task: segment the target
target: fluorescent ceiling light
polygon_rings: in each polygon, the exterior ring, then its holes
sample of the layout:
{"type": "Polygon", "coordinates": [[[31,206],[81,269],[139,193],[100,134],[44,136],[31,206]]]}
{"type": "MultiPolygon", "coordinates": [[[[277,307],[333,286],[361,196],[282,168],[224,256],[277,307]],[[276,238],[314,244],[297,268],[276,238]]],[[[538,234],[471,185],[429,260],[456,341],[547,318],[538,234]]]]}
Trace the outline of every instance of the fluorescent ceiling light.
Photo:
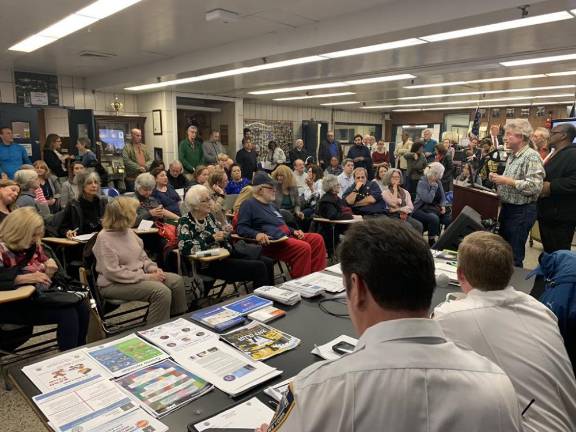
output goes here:
{"type": "Polygon", "coordinates": [[[464,92],[448,94],[428,95],[405,97],[398,98],[395,100],[415,100],[430,99],[446,97],[450,97],[467,96],[474,95],[493,94],[512,93],[528,91],[537,91],[554,90],[572,88],[576,88],[576,85],[560,85],[558,86],[530,87],[528,88],[504,89],[502,90],[491,90],[468,92],[464,92]]]}
{"type": "Polygon", "coordinates": [[[292,92],[318,89],[342,87],[353,85],[358,85],[393,81],[416,78],[415,76],[410,74],[400,74],[398,75],[392,75],[347,81],[340,82],[336,82],[315,84],[292,87],[279,88],[249,92],[249,94],[256,95],[261,95],[292,92]]]}
{"type": "Polygon", "coordinates": [[[409,39],[401,40],[392,42],[384,43],[361,47],[326,53],[320,55],[329,58],[338,58],[370,53],[394,49],[418,45],[426,43],[427,42],[416,38],[411,38],[409,39]]]}
{"type": "Polygon", "coordinates": [[[534,64],[556,62],[574,60],[576,60],[576,54],[568,54],[566,55],[550,56],[544,57],[512,61],[500,62],[501,66],[510,67],[534,64]]]}
{"type": "Polygon", "coordinates": [[[480,26],[425,36],[419,38],[428,42],[435,42],[489,33],[525,27],[564,20],[575,18],[571,14],[566,11],[559,12],[523,18],[480,26]]]}
{"type": "Polygon", "coordinates": [[[567,76],[576,75],[576,70],[571,70],[573,71],[556,72],[552,73],[547,73],[546,75],[550,77],[565,76],[567,76]]]}
{"type": "Polygon", "coordinates": [[[391,111],[395,112],[408,112],[431,111],[436,111],[459,110],[467,109],[486,108],[493,108],[516,107],[529,107],[547,105],[553,105],[572,104],[573,101],[549,101],[545,102],[534,102],[528,103],[506,104],[498,104],[484,105],[480,104],[479,106],[475,105],[452,107],[421,108],[415,108],[411,109],[409,108],[393,110],[391,111]]]}
{"type": "Polygon", "coordinates": [[[52,38],[56,40],[66,36],[92,24],[97,21],[97,19],[80,15],[72,14],[43,30],[38,34],[41,36],[52,38]]]}
{"type": "Polygon", "coordinates": [[[248,67],[251,71],[256,71],[273,69],[302,64],[327,60],[324,56],[310,56],[292,59],[270,63],[266,63],[259,65],[248,67]]]}
{"type": "Polygon", "coordinates": [[[9,50],[25,52],[29,53],[38,49],[90,25],[104,18],[120,11],[143,0],[99,0],[94,3],[64,18],[35,34],[10,47],[9,50]]]}
{"type": "Polygon", "coordinates": [[[358,101],[346,101],[342,102],[337,102],[325,103],[319,104],[322,106],[328,106],[345,105],[360,104],[360,102],[358,101]]]}
{"type": "Polygon", "coordinates": [[[406,86],[402,88],[408,89],[412,89],[433,88],[438,87],[449,86],[462,85],[468,83],[465,81],[456,81],[452,82],[439,83],[431,84],[426,84],[416,85],[406,86]]]}
{"type": "Polygon", "coordinates": [[[498,82],[518,80],[541,78],[546,76],[546,74],[534,74],[532,75],[517,76],[507,77],[496,78],[480,79],[468,81],[466,82],[468,83],[483,83],[498,82]]]}
{"type": "MultiPolygon", "coordinates": [[[[474,99],[455,101],[444,102],[424,103],[404,104],[388,105],[366,106],[360,107],[363,109],[370,109],[393,108],[415,107],[434,106],[443,106],[463,104],[476,104],[480,103],[508,101],[523,100],[530,100],[536,98],[532,96],[516,96],[514,97],[509,97],[486,99],[480,100],[474,99]]],[[[571,95],[549,95],[546,97],[566,97],[571,95]]]]}
{"type": "Polygon", "coordinates": [[[301,96],[282,98],[272,99],[275,101],[282,101],[301,100],[318,98],[333,97],[351,95],[357,94],[353,92],[341,92],[339,93],[331,93],[315,95],[301,96]]]}
{"type": "Polygon", "coordinates": [[[44,46],[54,42],[57,39],[45,37],[39,35],[35,35],[29,37],[18,43],[8,49],[14,51],[19,51],[28,53],[36,50],[44,46]]]}
{"type": "Polygon", "coordinates": [[[334,82],[332,83],[327,83],[308,85],[293,87],[280,88],[274,89],[264,90],[249,92],[249,94],[256,95],[261,95],[281,93],[285,93],[289,92],[311,90],[328,88],[339,87],[344,87],[349,85],[343,82],[334,82]]]}
{"type": "Polygon", "coordinates": [[[385,82],[395,81],[407,79],[412,79],[417,77],[410,74],[400,74],[398,75],[394,75],[378,77],[361,79],[346,81],[344,82],[350,85],[359,85],[376,83],[385,82]]]}

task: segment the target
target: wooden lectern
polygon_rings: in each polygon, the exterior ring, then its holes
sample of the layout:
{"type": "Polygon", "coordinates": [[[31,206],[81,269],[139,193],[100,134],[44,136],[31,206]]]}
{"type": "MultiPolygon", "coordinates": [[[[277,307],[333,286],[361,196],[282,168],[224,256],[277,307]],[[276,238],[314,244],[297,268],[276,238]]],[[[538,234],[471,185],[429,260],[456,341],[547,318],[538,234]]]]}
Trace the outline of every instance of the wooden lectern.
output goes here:
{"type": "Polygon", "coordinates": [[[474,209],[481,215],[482,219],[486,219],[490,218],[496,220],[498,217],[499,203],[499,199],[496,193],[470,187],[471,186],[459,186],[455,184],[453,186],[453,193],[452,220],[454,220],[460,213],[463,208],[467,205],[474,209]]]}

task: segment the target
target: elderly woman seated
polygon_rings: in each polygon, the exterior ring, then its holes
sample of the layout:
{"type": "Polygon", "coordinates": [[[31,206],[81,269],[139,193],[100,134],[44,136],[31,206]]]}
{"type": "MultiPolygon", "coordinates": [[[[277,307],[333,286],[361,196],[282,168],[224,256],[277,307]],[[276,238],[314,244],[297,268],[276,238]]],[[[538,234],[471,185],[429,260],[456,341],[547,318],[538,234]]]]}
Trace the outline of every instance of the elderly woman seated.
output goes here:
{"type": "Polygon", "coordinates": [[[326,249],[322,236],[315,233],[304,233],[300,230],[295,230],[289,227],[278,210],[273,204],[276,200],[276,189],[274,180],[264,172],[256,172],[252,181],[253,197],[245,201],[240,208],[238,215],[237,231],[240,236],[255,239],[263,246],[263,253],[269,257],[287,262],[291,269],[290,273],[293,278],[301,277],[314,272],[323,270],[326,265],[326,249]],[[289,237],[284,241],[272,244],[270,240],[277,240],[284,237],[289,237]]]}
{"type": "Polygon", "coordinates": [[[15,210],[7,216],[0,225],[0,291],[11,290],[23,285],[35,285],[37,293],[29,298],[0,305],[0,323],[38,325],[57,324],[57,341],[60,349],[65,350],[85,345],[89,319],[89,308],[86,302],[82,301],[68,305],[57,305],[43,302],[42,291],[52,286],[52,278],[58,270],[56,262],[47,256],[42,247],[40,241],[44,234],[44,223],[42,217],[32,208],[26,207],[15,210]]]}
{"type": "Polygon", "coordinates": [[[263,256],[258,259],[250,258],[233,248],[230,242],[229,234],[216,219],[212,213],[212,198],[209,190],[204,185],[195,185],[190,188],[186,194],[185,199],[187,205],[191,210],[188,214],[180,218],[178,226],[178,247],[182,256],[188,256],[197,252],[214,248],[224,248],[230,251],[231,256],[221,260],[213,261],[202,266],[199,271],[203,274],[230,282],[251,281],[254,288],[273,284],[273,260],[263,256]]]}
{"type": "Polygon", "coordinates": [[[365,216],[386,214],[387,210],[387,206],[382,197],[382,193],[379,186],[373,182],[368,182],[367,171],[364,167],[360,167],[353,170],[354,184],[347,189],[343,194],[343,198],[355,214],[365,216]]]}
{"type": "Polygon", "coordinates": [[[141,173],[135,180],[135,195],[140,204],[137,214],[136,225],[137,225],[143,220],[148,220],[161,221],[165,219],[172,220],[177,220],[179,216],[162,205],[160,201],[153,196],[153,192],[156,186],[156,179],[149,173],[141,173]]]}
{"type": "Polygon", "coordinates": [[[76,175],[79,196],[77,200],[72,200],[63,211],[62,220],[58,228],[59,234],[70,238],[80,234],[87,234],[100,231],[102,227],[101,222],[107,203],[107,199],[100,196],[100,179],[97,173],[93,172],[83,172],[76,175]]]}
{"type": "MultiPolygon", "coordinates": [[[[322,187],[324,193],[318,203],[317,209],[317,213],[319,217],[332,220],[350,220],[354,217],[351,209],[343,199],[339,197],[340,189],[340,185],[337,177],[333,175],[327,175],[323,178],[322,187]]],[[[324,238],[325,244],[329,245],[330,253],[337,246],[340,235],[345,232],[347,225],[342,224],[330,226],[326,224],[318,224],[318,231],[324,238]]]]}
{"type": "Polygon", "coordinates": [[[444,173],[444,166],[438,162],[433,162],[424,170],[424,174],[418,183],[416,190],[416,199],[414,205],[414,210],[413,217],[422,223],[424,227],[428,232],[428,239],[431,246],[435,243],[437,237],[440,231],[440,224],[446,226],[450,224],[451,220],[450,212],[447,211],[445,194],[442,185],[441,180],[444,173]]]}
{"type": "Polygon", "coordinates": [[[156,184],[151,196],[154,198],[167,210],[180,217],[180,206],[181,198],[169,182],[169,180],[166,171],[160,168],[156,168],[151,171],[151,175],[155,178],[156,184]]]}
{"type": "Polygon", "coordinates": [[[14,210],[15,204],[16,201],[20,192],[20,188],[16,182],[6,179],[2,179],[4,180],[0,180],[0,223],[6,218],[6,216],[14,210]]]}
{"type": "Polygon", "coordinates": [[[147,319],[148,324],[164,321],[173,316],[183,314],[187,309],[184,282],[179,275],[162,271],[155,262],[151,261],[144,250],[143,242],[131,228],[135,222],[139,205],[138,201],[132,198],[124,197],[118,197],[111,201],[107,206],[103,221],[103,230],[99,233],[93,248],[93,252],[96,259],[96,270],[98,274],[97,285],[101,292],[103,297],[108,298],[132,301],[144,301],[149,303],[149,309],[147,319]]]}
{"type": "Polygon", "coordinates": [[[14,180],[19,185],[21,193],[16,202],[16,207],[32,207],[43,217],[45,221],[50,220],[51,216],[50,213],[50,209],[47,203],[38,201],[36,193],[40,186],[37,172],[32,169],[24,169],[16,171],[14,175],[14,180]]]}
{"type": "Polygon", "coordinates": [[[422,223],[410,216],[414,210],[414,208],[410,194],[407,190],[401,187],[403,183],[402,172],[398,169],[392,168],[384,175],[383,180],[384,188],[382,194],[383,199],[385,200],[388,206],[388,214],[392,217],[398,218],[408,223],[420,233],[422,233],[423,228],[422,223]]]}

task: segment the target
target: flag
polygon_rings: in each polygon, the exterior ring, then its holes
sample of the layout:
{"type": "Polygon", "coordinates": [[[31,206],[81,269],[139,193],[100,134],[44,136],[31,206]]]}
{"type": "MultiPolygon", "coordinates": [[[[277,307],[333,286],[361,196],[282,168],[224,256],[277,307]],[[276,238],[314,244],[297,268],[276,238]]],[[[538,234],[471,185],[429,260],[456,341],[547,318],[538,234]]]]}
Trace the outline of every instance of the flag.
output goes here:
{"type": "Polygon", "coordinates": [[[478,106],[474,114],[474,118],[471,130],[471,133],[477,137],[478,137],[479,133],[480,122],[481,114],[480,109],[478,106]]]}

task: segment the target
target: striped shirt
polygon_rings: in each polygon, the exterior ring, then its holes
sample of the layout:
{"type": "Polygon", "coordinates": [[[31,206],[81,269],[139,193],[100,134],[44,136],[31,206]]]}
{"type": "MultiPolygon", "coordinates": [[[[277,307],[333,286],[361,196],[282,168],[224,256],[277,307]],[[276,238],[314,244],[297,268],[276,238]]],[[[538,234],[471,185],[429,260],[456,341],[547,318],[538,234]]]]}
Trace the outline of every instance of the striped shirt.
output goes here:
{"type": "Polygon", "coordinates": [[[499,185],[497,188],[499,197],[503,203],[519,205],[522,205],[536,202],[543,186],[543,182],[545,173],[542,161],[538,152],[526,145],[517,152],[509,155],[503,175],[514,179],[514,186],[504,185],[499,185]]]}

